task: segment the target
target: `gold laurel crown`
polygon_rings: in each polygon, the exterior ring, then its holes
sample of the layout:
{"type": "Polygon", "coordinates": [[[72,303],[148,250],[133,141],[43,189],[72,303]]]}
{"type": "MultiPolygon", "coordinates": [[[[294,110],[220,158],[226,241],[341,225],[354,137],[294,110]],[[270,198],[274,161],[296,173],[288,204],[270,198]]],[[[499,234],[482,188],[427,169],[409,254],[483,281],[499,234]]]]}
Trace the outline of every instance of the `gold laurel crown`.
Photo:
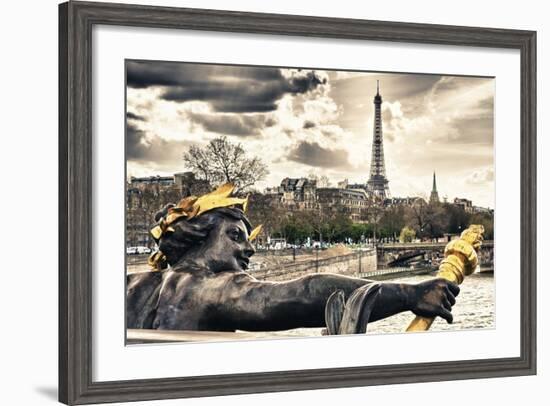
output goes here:
{"type": "MultiPolygon", "coordinates": [[[[244,198],[233,197],[232,195],[236,186],[230,183],[226,183],[209,193],[199,197],[191,196],[181,199],[176,206],[169,208],[166,216],[161,218],[157,224],[150,230],[151,234],[157,241],[164,235],[175,231],[171,225],[180,219],[190,220],[216,208],[242,206],[243,212],[246,212],[248,203],[248,196],[244,198]]],[[[149,265],[155,269],[159,269],[159,264],[167,258],[159,251],[157,251],[149,257],[149,265]]],[[[249,241],[253,241],[258,236],[262,228],[262,224],[253,229],[249,236],[249,241]]]]}

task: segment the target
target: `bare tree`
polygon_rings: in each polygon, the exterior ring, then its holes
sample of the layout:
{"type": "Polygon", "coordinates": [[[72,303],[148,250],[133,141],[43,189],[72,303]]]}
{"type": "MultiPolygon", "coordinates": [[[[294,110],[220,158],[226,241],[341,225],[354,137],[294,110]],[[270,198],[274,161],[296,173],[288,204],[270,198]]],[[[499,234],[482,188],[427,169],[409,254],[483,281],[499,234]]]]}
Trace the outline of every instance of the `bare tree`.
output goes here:
{"type": "Polygon", "coordinates": [[[300,217],[310,226],[313,232],[318,238],[320,243],[324,242],[323,241],[323,236],[325,229],[328,217],[326,208],[324,211],[322,208],[315,208],[306,210],[300,213],[300,217]]]}
{"type": "Polygon", "coordinates": [[[444,231],[447,229],[449,222],[442,204],[428,204],[422,199],[418,199],[408,210],[406,216],[407,220],[407,224],[413,227],[420,238],[436,238],[442,236],[444,231]]]}
{"type": "Polygon", "coordinates": [[[366,204],[361,211],[361,220],[365,221],[373,226],[373,239],[376,244],[377,236],[378,225],[384,214],[384,202],[382,197],[375,195],[370,195],[365,202],[366,204]]]}
{"type": "Polygon", "coordinates": [[[280,230],[284,220],[286,212],[280,203],[278,196],[274,195],[262,194],[258,192],[252,192],[249,197],[249,202],[247,215],[251,223],[254,225],[262,224],[262,231],[259,238],[256,240],[259,242],[263,241],[262,236],[271,237],[275,231],[280,230]]]}
{"type": "Polygon", "coordinates": [[[212,173],[211,168],[210,161],[210,157],[206,149],[201,148],[193,145],[190,148],[188,152],[184,153],[183,158],[184,162],[194,171],[196,176],[201,179],[205,180],[207,182],[211,182],[212,173]]]}
{"type": "Polygon", "coordinates": [[[417,236],[421,238],[425,236],[425,232],[427,229],[428,219],[428,215],[427,213],[428,209],[427,204],[425,200],[419,197],[410,207],[407,208],[406,217],[406,223],[412,227],[415,231],[417,236]]]}
{"type": "Polygon", "coordinates": [[[401,205],[387,208],[386,209],[383,214],[379,224],[381,229],[385,234],[386,237],[390,237],[394,241],[396,240],[405,225],[405,208],[401,205]]]}
{"type": "Polygon", "coordinates": [[[245,190],[266,177],[268,173],[267,166],[263,163],[259,157],[248,157],[244,149],[240,143],[231,143],[225,136],[212,139],[205,148],[193,146],[183,155],[183,160],[188,167],[195,172],[197,177],[205,180],[209,182],[214,186],[224,183],[233,183],[236,187],[237,192],[245,190]]]}

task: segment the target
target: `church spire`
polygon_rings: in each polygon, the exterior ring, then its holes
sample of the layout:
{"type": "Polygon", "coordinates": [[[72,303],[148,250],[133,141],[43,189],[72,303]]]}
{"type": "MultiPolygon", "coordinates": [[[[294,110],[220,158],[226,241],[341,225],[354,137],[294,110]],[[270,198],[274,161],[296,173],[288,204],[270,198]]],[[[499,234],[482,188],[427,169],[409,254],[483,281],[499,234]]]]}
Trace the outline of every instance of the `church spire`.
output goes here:
{"type": "Polygon", "coordinates": [[[436,182],[436,175],[434,170],[433,177],[433,184],[431,193],[430,198],[430,203],[438,203],[440,202],[437,189],[436,182]]]}

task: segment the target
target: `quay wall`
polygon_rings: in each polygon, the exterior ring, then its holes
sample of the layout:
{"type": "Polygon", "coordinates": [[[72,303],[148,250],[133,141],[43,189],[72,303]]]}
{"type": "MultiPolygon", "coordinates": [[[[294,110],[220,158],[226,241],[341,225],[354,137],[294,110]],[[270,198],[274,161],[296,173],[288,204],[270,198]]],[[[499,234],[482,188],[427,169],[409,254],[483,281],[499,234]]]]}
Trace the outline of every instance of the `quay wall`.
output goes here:
{"type": "Polygon", "coordinates": [[[268,280],[277,281],[294,279],[308,274],[319,273],[332,273],[350,276],[357,276],[363,273],[376,271],[377,263],[376,253],[373,249],[369,251],[359,251],[349,254],[316,260],[296,262],[286,264],[275,267],[259,269],[250,272],[253,276],[260,280],[268,280]]]}

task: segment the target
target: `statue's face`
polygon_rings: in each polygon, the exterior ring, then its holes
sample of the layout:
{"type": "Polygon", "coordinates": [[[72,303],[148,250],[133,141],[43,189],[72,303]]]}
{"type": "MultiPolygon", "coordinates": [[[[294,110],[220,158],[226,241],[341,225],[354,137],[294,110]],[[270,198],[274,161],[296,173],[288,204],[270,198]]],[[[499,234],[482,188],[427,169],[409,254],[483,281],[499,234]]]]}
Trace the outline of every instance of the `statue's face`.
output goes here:
{"type": "Polygon", "coordinates": [[[202,259],[211,271],[216,272],[231,270],[247,270],[250,258],[255,252],[254,248],[248,240],[249,236],[245,225],[242,220],[236,220],[228,218],[222,218],[218,225],[211,230],[208,237],[201,248],[202,259]]]}

